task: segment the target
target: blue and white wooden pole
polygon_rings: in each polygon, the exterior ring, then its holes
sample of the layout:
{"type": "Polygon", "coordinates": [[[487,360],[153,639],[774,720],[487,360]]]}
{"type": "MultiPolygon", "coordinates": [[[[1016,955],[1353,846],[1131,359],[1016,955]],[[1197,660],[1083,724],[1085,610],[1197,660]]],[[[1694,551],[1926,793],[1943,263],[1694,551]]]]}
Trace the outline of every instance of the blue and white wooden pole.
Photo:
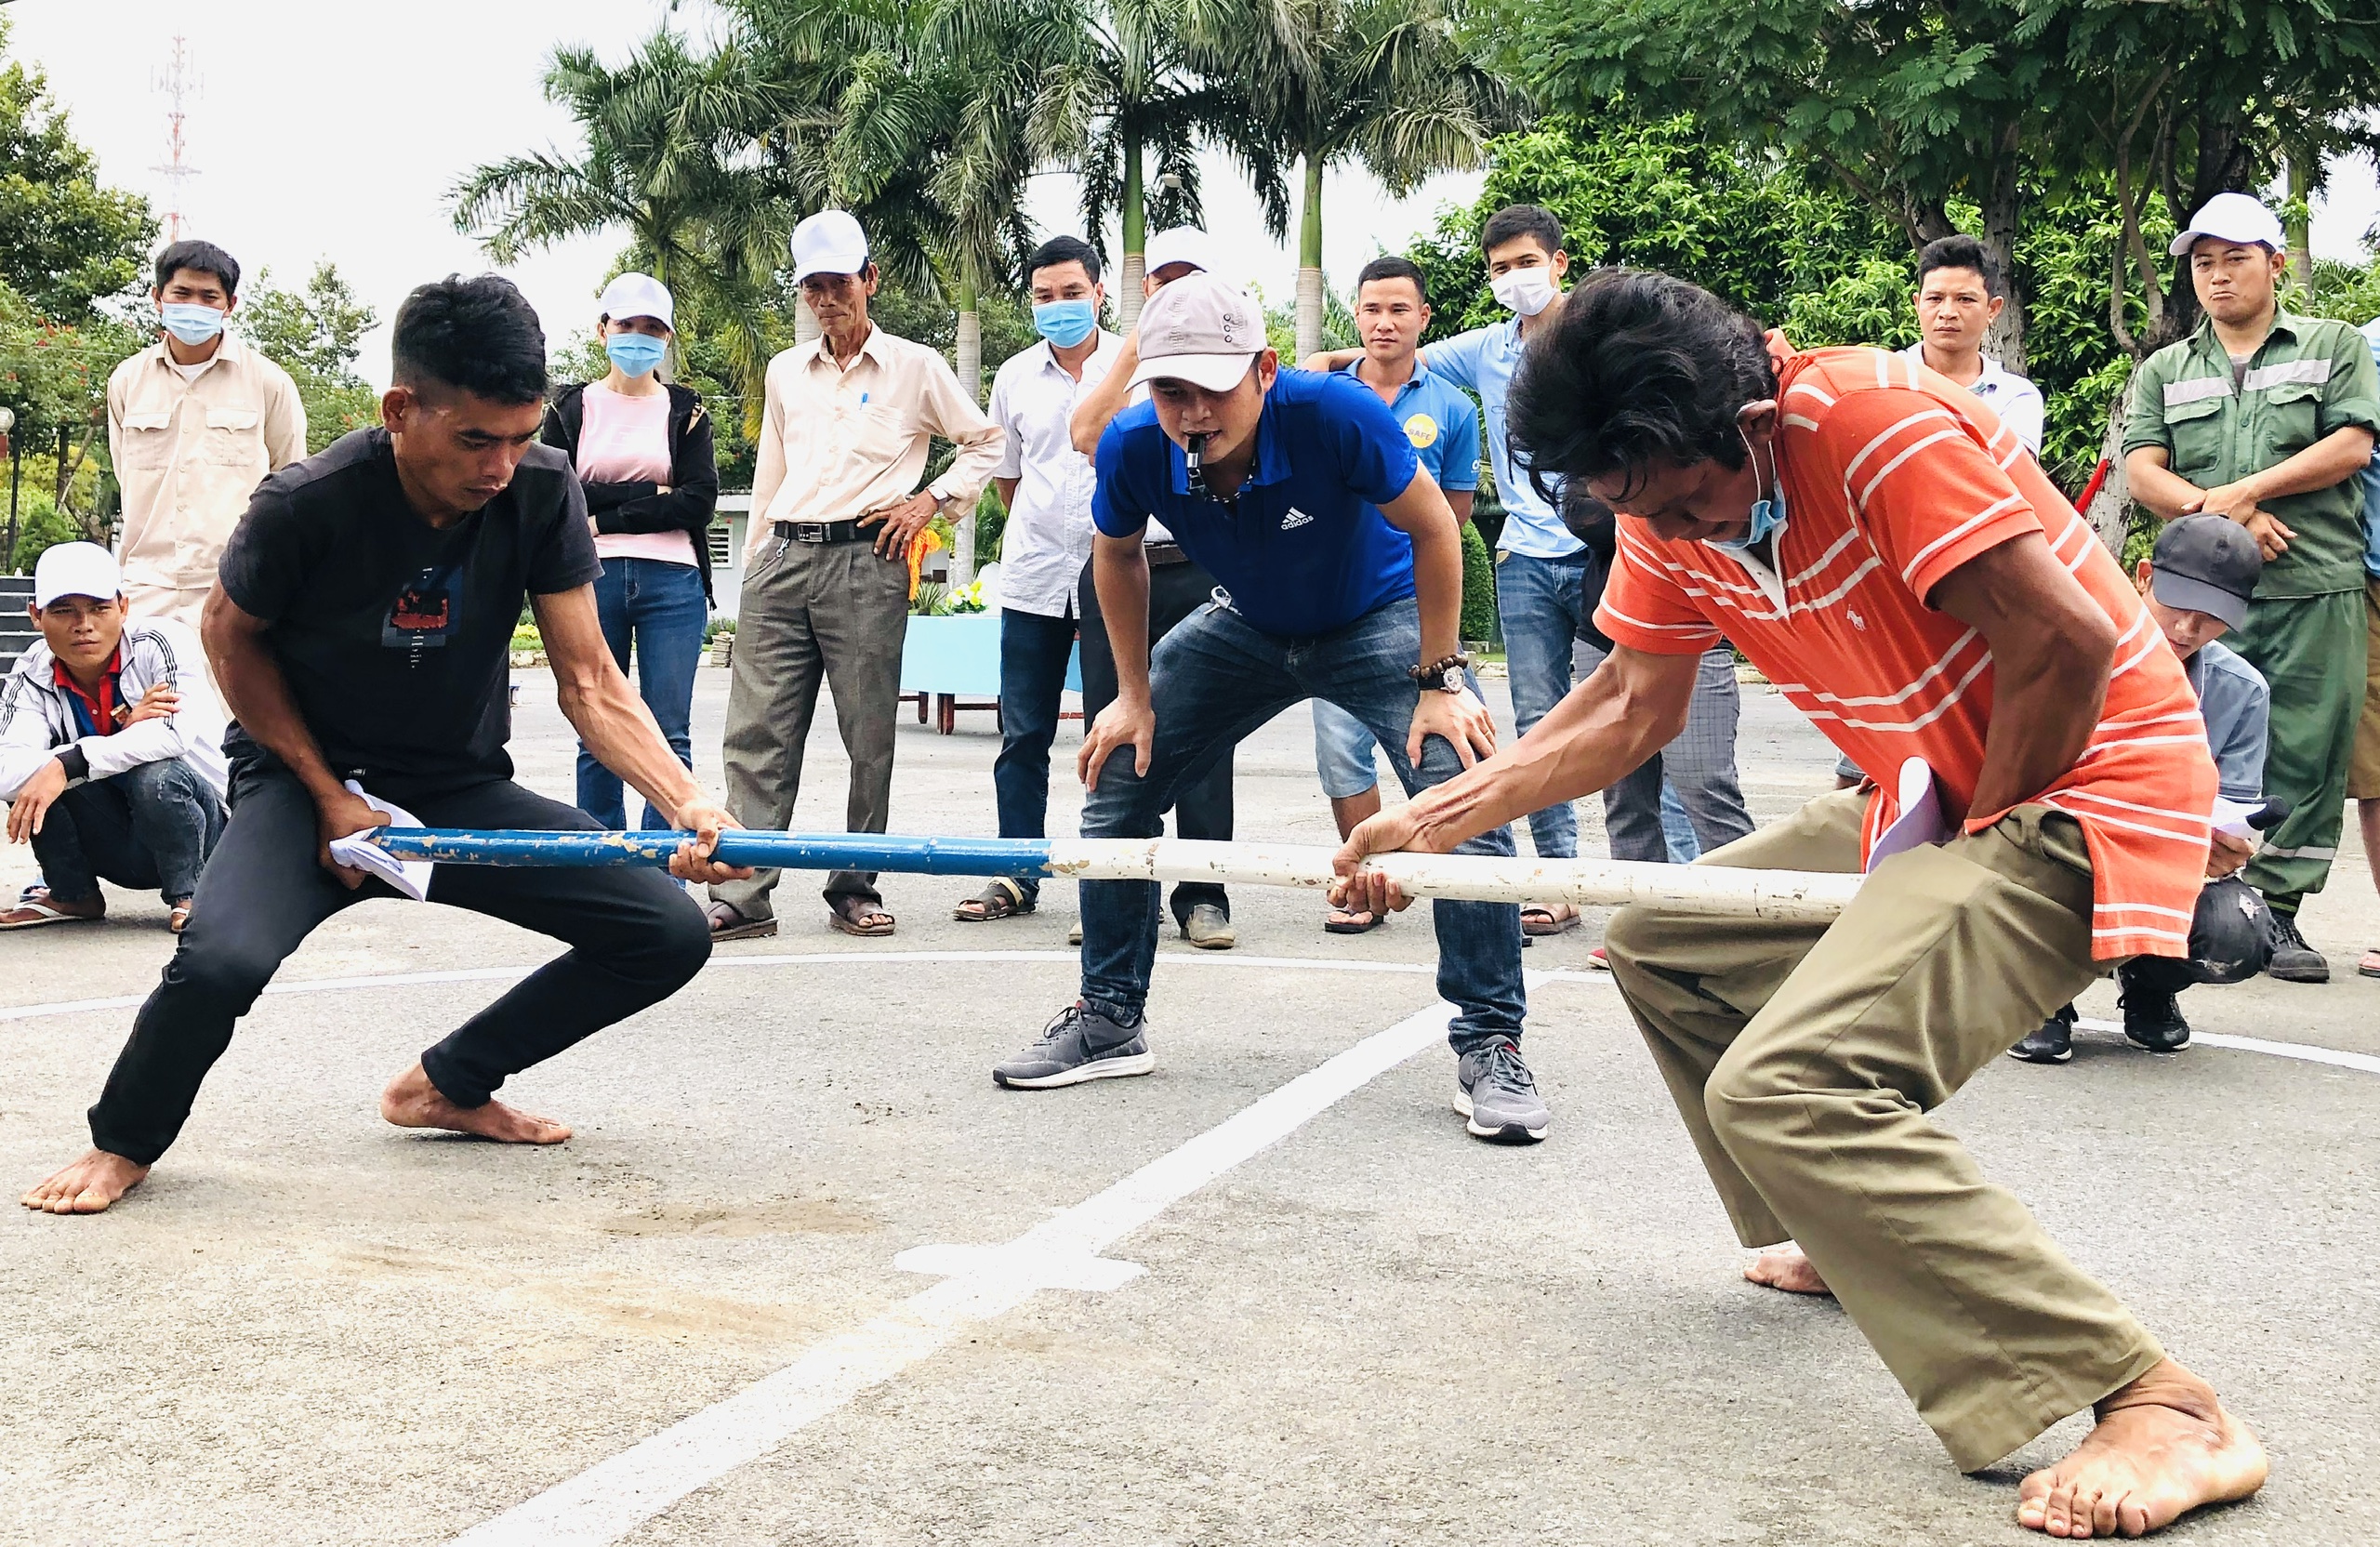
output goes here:
{"type": "MultiPolygon", "coordinates": [[[[722,864],[805,870],[853,870],[973,877],[1014,876],[1048,879],[1137,879],[1322,889],[1334,879],[1330,848],[1267,843],[1122,839],[1019,840],[863,834],[800,834],[733,830],[722,834],[716,855],[722,864]]],[[[1608,906],[1642,903],[1690,912],[1792,921],[1823,921],[1836,917],[1858,888],[1858,876],[1604,860],[1396,853],[1375,856],[1369,864],[1414,897],[1608,906]]],[[[449,864],[536,866],[665,866],[688,835],[674,831],[562,832],[383,827],[370,837],[397,859],[449,864]]]]}

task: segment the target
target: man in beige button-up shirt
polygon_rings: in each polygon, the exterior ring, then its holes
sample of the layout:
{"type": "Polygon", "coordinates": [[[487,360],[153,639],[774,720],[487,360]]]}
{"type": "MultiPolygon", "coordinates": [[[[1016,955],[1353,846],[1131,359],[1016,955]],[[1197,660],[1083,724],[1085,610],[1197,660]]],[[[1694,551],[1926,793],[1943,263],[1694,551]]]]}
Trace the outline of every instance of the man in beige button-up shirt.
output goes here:
{"type": "Polygon", "coordinates": [[[111,455],[124,501],[119,559],[129,613],[140,618],[169,617],[196,629],[224,547],[264,476],[306,456],[306,418],[296,387],[285,371],[223,330],[224,320],[235,306],[239,266],[211,243],[176,243],[158,257],[154,298],[165,324],[159,343],[121,363],[110,378],[107,394],[111,455]]]}
{"type": "MultiPolygon", "coordinates": [[[[826,211],[802,221],[792,235],[797,281],[823,335],[775,357],[768,371],[724,742],[729,809],[750,828],[786,830],[792,818],[809,730],[822,678],[830,687],[850,765],[846,830],[887,831],[900,668],[908,602],[907,548],[940,508],[970,509],[1000,458],[1002,433],[977,406],[935,350],[877,330],[866,311],[879,281],[859,223],[844,211],[826,211]],[[917,487],[936,434],[958,448],[952,466],[922,490],[917,487]]],[[[732,939],[776,932],[770,898],[778,872],[761,869],[751,879],[714,885],[710,911],[715,937],[732,939]]],[[[894,925],[869,872],[835,872],[824,890],[834,928],[856,935],[890,935],[894,925]]]]}

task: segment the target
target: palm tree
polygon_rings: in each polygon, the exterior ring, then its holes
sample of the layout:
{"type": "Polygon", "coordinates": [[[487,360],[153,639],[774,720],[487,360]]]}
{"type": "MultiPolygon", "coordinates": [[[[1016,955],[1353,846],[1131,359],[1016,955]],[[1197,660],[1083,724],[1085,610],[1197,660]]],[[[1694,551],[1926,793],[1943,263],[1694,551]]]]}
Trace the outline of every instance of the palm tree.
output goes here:
{"type": "Polygon", "coordinates": [[[1153,218],[1158,229],[1204,224],[1197,152],[1200,139],[1217,139],[1237,110],[1228,82],[1204,82],[1190,67],[1174,5],[1152,0],[1068,0],[1067,47],[1040,72],[1033,114],[1035,131],[1081,177],[1083,218],[1091,240],[1097,243],[1111,212],[1119,218],[1121,258],[1117,297],[1120,327],[1130,332],[1139,311],[1145,236],[1153,218]]]}
{"type": "Polygon", "coordinates": [[[547,98],[566,105],[585,134],[586,147],[575,159],[555,152],[526,153],[479,168],[457,184],[451,194],[456,229],[478,236],[498,262],[571,237],[625,227],[631,240],[628,257],[673,289],[694,296],[727,324],[731,364],[755,430],[768,353],[766,291],[793,216],[779,184],[757,175],[747,125],[757,110],[783,115],[782,92],[757,71],[750,53],[733,44],[697,58],[679,36],[664,28],[617,70],[606,69],[590,49],[558,49],[545,77],[547,98]]]}
{"type": "Polygon", "coordinates": [[[1323,312],[1322,196],[1325,172],[1331,164],[1352,158],[1373,173],[1394,196],[1404,196],[1435,172],[1479,165],[1488,138],[1519,121],[1520,100],[1466,51],[1458,40],[1459,0],[1185,0],[1183,23],[1191,60],[1207,78],[1233,81],[1247,108],[1224,140],[1250,175],[1275,238],[1286,239],[1290,205],[1287,175],[1293,165],[1302,178],[1296,343],[1302,357],[1319,345],[1323,312]]]}

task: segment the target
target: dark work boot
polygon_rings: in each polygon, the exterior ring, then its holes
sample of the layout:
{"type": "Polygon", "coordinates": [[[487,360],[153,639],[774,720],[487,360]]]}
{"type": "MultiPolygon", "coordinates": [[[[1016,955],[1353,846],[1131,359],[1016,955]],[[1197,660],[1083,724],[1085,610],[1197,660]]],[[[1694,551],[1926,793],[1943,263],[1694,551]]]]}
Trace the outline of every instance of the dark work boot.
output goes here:
{"type": "Polygon", "coordinates": [[[2307,943],[2296,926],[2294,914],[2276,907],[2270,909],[2273,953],[2266,972],[2279,981],[2306,984],[2322,984],[2330,981],[2327,959],[2307,943]]]}

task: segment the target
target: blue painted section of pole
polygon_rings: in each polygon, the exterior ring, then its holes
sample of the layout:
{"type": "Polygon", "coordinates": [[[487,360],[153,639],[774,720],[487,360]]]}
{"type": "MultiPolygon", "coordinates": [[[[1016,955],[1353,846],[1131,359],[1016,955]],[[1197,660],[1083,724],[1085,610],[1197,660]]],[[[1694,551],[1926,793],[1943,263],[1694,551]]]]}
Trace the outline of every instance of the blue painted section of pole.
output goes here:
{"type": "MultiPolygon", "coordinates": [[[[733,830],[722,834],[717,855],[721,864],[817,871],[853,870],[969,877],[1010,876],[1049,878],[1049,840],[863,834],[798,834],[733,830]]],[[[502,866],[572,867],[665,865],[689,835],[674,831],[540,831],[382,827],[371,835],[372,840],[399,860],[502,866]]]]}

